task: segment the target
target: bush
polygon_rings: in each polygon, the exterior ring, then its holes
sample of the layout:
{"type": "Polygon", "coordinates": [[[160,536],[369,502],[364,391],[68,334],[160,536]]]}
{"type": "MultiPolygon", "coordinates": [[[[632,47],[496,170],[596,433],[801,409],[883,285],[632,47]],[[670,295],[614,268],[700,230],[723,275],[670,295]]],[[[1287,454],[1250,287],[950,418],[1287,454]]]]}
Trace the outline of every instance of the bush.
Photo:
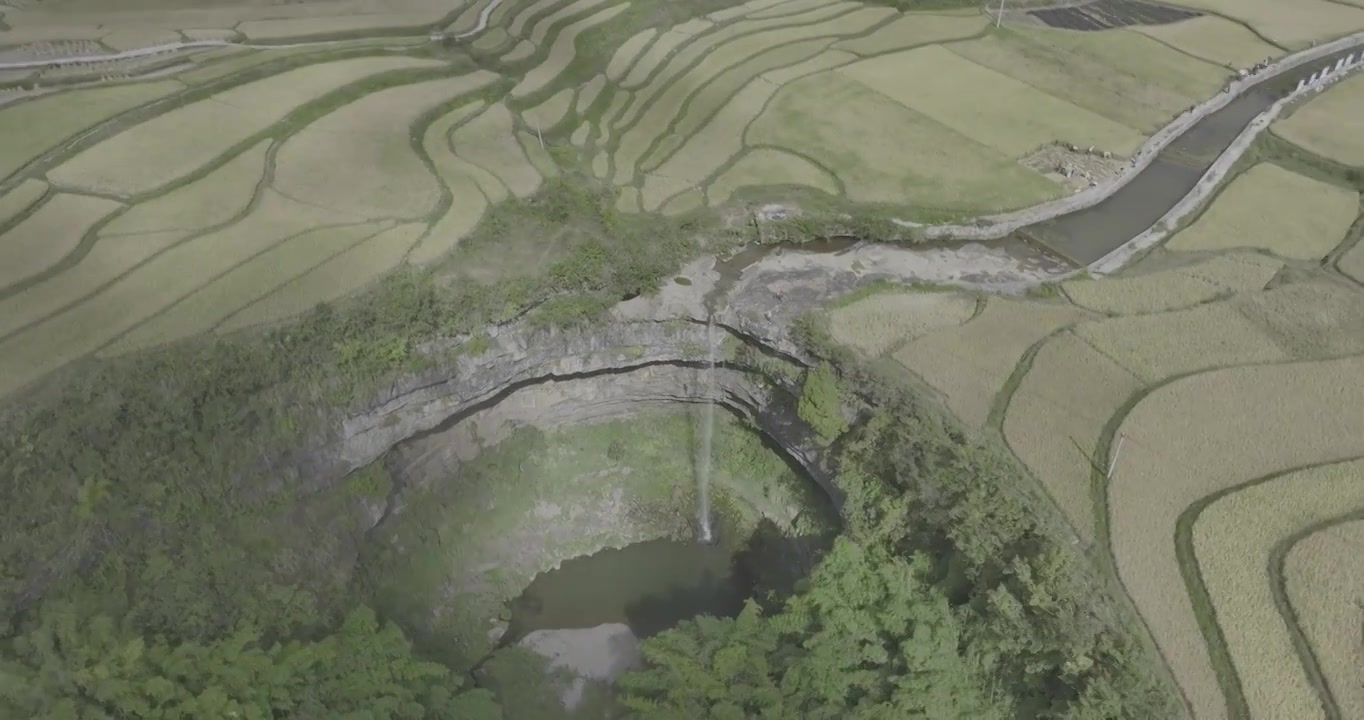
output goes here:
{"type": "Polygon", "coordinates": [[[798,413],[801,419],[811,426],[823,442],[829,443],[847,430],[848,424],[843,415],[837,382],[832,367],[829,363],[822,363],[817,367],[807,371],[798,405],[798,413]]]}

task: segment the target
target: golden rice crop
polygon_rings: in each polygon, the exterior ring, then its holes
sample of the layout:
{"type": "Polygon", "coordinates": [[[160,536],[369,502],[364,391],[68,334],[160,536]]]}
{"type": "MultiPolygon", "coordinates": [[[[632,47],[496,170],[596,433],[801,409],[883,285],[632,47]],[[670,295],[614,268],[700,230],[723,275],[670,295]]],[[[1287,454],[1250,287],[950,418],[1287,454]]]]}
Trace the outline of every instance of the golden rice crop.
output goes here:
{"type": "Polygon", "coordinates": [[[532,19],[543,14],[558,4],[561,0],[536,0],[520,10],[512,19],[507,28],[508,34],[514,37],[521,37],[532,19]]]}
{"type": "Polygon", "coordinates": [[[1337,266],[1341,272],[1364,285],[1364,242],[1360,242],[1339,258],[1337,266]]]}
{"type": "Polygon", "coordinates": [[[1183,510],[1201,498],[1254,478],[1307,465],[1364,456],[1364,384],[1364,357],[1337,360],[1232,368],[1185,377],[1155,390],[1132,409],[1118,429],[1124,438],[1108,492],[1111,547],[1121,579],[1198,717],[1224,717],[1227,709],[1184,586],[1174,544],[1176,523],[1183,510]]]}
{"type": "Polygon", "coordinates": [[[836,71],[1014,159],[1056,140],[1089,146],[1126,156],[1144,141],[1141,133],[1098,114],[1041,91],[1025,83],[965,59],[942,46],[929,46],[872,58],[840,68],[836,71]]]}
{"type": "Polygon", "coordinates": [[[1321,704],[1298,659],[1289,633],[1276,607],[1267,562],[1275,546],[1302,529],[1330,519],[1353,508],[1364,508],[1364,460],[1302,470],[1232,493],[1203,508],[1193,527],[1193,541],[1200,574],[1209,593],[1224,640],[1252,718],[1301,718],[1324,717],[1321,704]]]}
{"type": "Polygon", "coordinates": [[[134,328],[100,351],[100,356],[111,356],[166,343],[208,331],[236,311],[324,263],[331,258],[391,227],[395,222],[386,220],[343,227],[323,227],[296,235],[243,262],[134,328]]]}
{"type": "Polygon", "coordinates": [[[659,209],[669,199],[694,187],[694,184],[686,180],[664,175],[646,174],[640,192],[640,199],[643,210],[651,212],[659,209]]]}
{"type": "Polygon", "coordinates": [[[533,56],[536,50],[536,46],[528,40],[521,40],[509,51],[500,58],[500,62],[509,64],[516,63],[529,58],[533,56]]]}
{"type": "Polygon", "coordinates": [[[399,265],[426,228],[423,223],[411,223],[395,227],[354,247],[327,261],[312,271],[294,280],[228,318],[219,326],[218,331],[225,332],[260,323],[279,321],[309,311],[321,302],[333,301],[359,290],[399,265]]]}
{"type": "MultiPolygon", "coordinates": [[[[762,111],[769,98],[776,92],[777,88],[764,80],[756,79],[743,89],[703,127],[686,142],[683,147],[658,169],[657,174],[649,174],[643,186],[646,209],[652,209],[651,188],[657,184],[659,176],[695,184],[699,183],[718,169],[732,157],[743,150],[743,131],[762,111]]],[[[616,161],[618,184],[621,176],[623,159],[617,154],[616,161]]]]}
{"type": "MultiPolygon", "coordinates": [[[[1044,28],[1021,28],[992,33],[971,41],[946,46],[955,54],[1122,125],[1145,132],[1153,132],[1192,105],[1220,91],[1229,72],[1226,68],[1201,62],[1144,35],[1118,30],[1103,32],[1077,32],[1044,28]]],[[[1120,147],[1104,147],[1116,151],[1120,147]]]]}
{"type": "Polygon", "coordinates": [[[1360,608],[1364,603],[1364,564],[1358,561],[1364,551],[1364,520],[1355,520],[1324,528],[1301,540],[1290,549],[1284,561],[1284,580],[1297,623],[1309,644],[1342,717],[1364,717],[1364,683],[1359,680],[1364,665],[1364,648],[1356,633],[1342,632],[1343,628],[1358,627],[1360,608]]]}
{"type": "Polygon", "coordinates": [[[1075,335],[1067,332],[1052,338],[1041,347],[1008,403],[1003,428],[1009,447],[1041,483],[1085,543],[1094,541],[1094,500],[1091,489],[1094,466],[1104,467],[1104,461],[1093,458],[1103,430],[1111,417],[1143,386],[1140,380],[1075,335]]]}
{"type": "Polygon", "coordinates": [[[92,226],[121,207],[119,203],[107,199],[63,193],[58,193],[52,196],[35,211],[0,237],[0,288],[8,287],[51,268],[76,249],[92,226]]]}
{"type": "Polygon", "coordinates": [[[965,325],[940,330],[914,340],[894,354],[894,358],[944,395],[948,406],[968,427],[977,428],[984,425],[996,397],[1029,347],[1056,330],[1086,318],[1088,313],[1071,307],[994,297],[987,301],[984,311],[965,325]]]}
{"type": "MultiPolygon", "coordinates": [[[[707,56],[711,50],[740,36],[789,25],[821,24],[863,6],[850,2],[842,2],[797,15],[763,20],[743,20],[719,27],[713,32],[703,33],[676,52],[669,55],[659,71],[650,77],[646,86],[639,89],[623,115],[613,123],[615,128],[622,129],[634,123],[643,111],[654,111],[656,96],[671,87],[673,81],[693,65],[707,56]]],[[[645,64],[643,58],[622,84],[626,87],[635,87],[630,82],[645,64]]],[[[655,111],[654,118],[661,117],[655,111]]]]}
{"type": "Polygon", "coordinates": [[[834,340],[857,350],[868,357],[877,357],[905,342],[940,329],[960,325],[971,319],[976,309],[976,298],[962,293],[915,292],[911,288],[898,292],[884,292],[875,294],[834,310],[830,314],[829,324],[834,340]]]}
{"type": "MultiPolygon", "coordinates": [[[[620,69],[624,79],[614,78],[624,88],[635,88],[641,86],[672,52],[695,36],[712,28],[712,24],[703,19],[696,18],[671,28],[659,35],[656,40],[643,49],[643,53],[637,59],[628,69],[628,75],[624,68],[620,69]]],[[[621,64],[628,64],[623,59],[621,64]]]]}
{"type": "Polygon", "coordinates": [[[1146,382],[1155,382],[1175,375],[1212,368],[1244,364],[1282,361],[1292,359],[1267,333],[1240,313],[1232,303],[1219,302],[1166,313],[1120,317],[1084,324],[1076,328],[1076,333],[1146,382]]]}
{"type": "Polygon", "coordinates": [[[583,115],[590,108],[606,85],[606,76],[599,74],[583,85],[578,94],[576,105],[576,112],[583,115]]]}
{"type": "Polygon", "coordinates": [[[1284,285],[1264,292],[1245,295],[1236,299],[1235,304],[1241,314],[1257,325],[1291,356],[1297,359],[1316,359],[1364,352],[1364,294],[1333,282],[1302,282],[1284,285]]]}
{"type": "Polygon", "coordinates": [[[1132,26],[1129,30],[1147,35],[1190,55],[1224,66],[1243,68],[1249,67],[1269,57],[1276,57],[1283,54],[1283,50],[1265,42],[1242,24],[1214,15],[1207,15],[1174,23],[1143,26],[1132,26]]]}
{"type": "Polygon", "coordinates": [[[711,13],[705,17],[717,23],[726,22],[770,7],[788,2],[788,0],[749,0],[743,3],[711,13]]]}
{"type": "Polygon", "coordinates": [[[737,91],[736,102],[750,104],[747,93],[771,93],[775,88],[750,82],[757,73],[811,57],[819,51],[820,45],[805,45],[798,49],[797,57],[790,57],[787,50],[779,49],[752,68],[739,70],[720,81],[716,76],[771,47],[814,38],[843,36],[863,31],[894,12],[887,8],[865,8],[817,24],[767,30],[731,42],[717,43],[696,65],[679,76],[660,95],[656,91],[657,79],[641,92],[641,97],[652,95],[651,105],[639,117],[639,122],[624,133],[615,155],[619,183],[631,182],[632,173],[652,143],[665,133],[670,124],[681,114],[688,99],[697,91],[698,115],[683,119],[685,124],[679,127],[679,134],[685,137],[704,119],[708,108],[712,109],[728,95],[737,91]],[[737,87],[746,82],[743,90],[737,87]]]}
{"type": "Polygon", "coordinates": [[[143,261],[191,235],[191,231],[165,231],[107,238],[103,237],[72,267],[27,287],[23,291],[0,301],[0,339],[30,324],[48,317],[91,296],[143,261]]]}
{"type": "Polygon", "coordinates": [[[761,19],[795,14],[823,6],[828,4],[828,0],[788,0],[766,8],[756,8],[745,14],[744,18],[761,19]]]}
{"type": "Polygon", "coordinates": [[[849,198],[866,202],[884,202],[938,208],[998,210],[1028,205],[1060,194],[1059,186],[1008,158],[844,76],[839,70],[811,75],[784,86],[746,133],[747,144],[784,147],[808,156],[835,174],[842,182],[849,198]]]}
{"type": "Polygon", "coordinates": [[[673,197],[660,208],[661,212],[665,215],[674,216],[684,214],[705,206],[705,194],[698,188],[693,188],[673,197]]]}
{"type": "Polygon", "coordinates": [[[1278,121],[1272,127],[1273,131],[1288,140],[1322,156],[1356,167],[1364,167],[1364,74],[1357,73],[1335,85],[1297,109],[1288,117],[1278,121]]]}
{"type": "Polygon", "coordinates": [[[386,30],[423,27],[441,19],[445,11],[427,11],[423,12],[386,12],[335,16],[287,18],[247,21],[239,24],[235,29],[252,40],[274,40],[344,34],[360,30],[386,30]]]}
{"type": "Polygon", "coordinates": [[[450,191],[452,198],[450,207],[412,250],[407,259],[411,264],[424,264],[435,260],[454,248],[458,241],[474,228],[487,207],[487,200],[475,178],[476,167],[453,153],[449,141],[449,134],[452,127],[480,108],[479,104],[472,104],[452,111],[432,124],[424,136],[423,145],[439,176],[450,191]]]}
{"type": "Polygon", "coordinates": [[[120,113],[144,105],[182,88],[180,83],[169,80],[131,83],[93,89],[68,91],[37,98],[0,109],[0,177],[7,177],[48,150],[85,129],[99,124],[120,113]]]}
{"type": "Polygon", "coordinates": [[[637,33],[621,44],[613,55],[605,69],[605,76],[613,82],[619,82],[648,44],[658,33],[657,28],[648,28],[637,33]]]}
{"type": "Polygon", "coordinates": [[[817,56],[790,66],[765,72],[760,76],[776,85],[781,86],[800,78],[851,63],[857,60],[857,56],[850,53],[838,50],[827,50],[817,56]]]}
{"type": "Polygon", "coordinates": [[[817,189],[836,196],[841,193],[836,179],[825,170],[815,165],[808,160],[792,153],[772,148],[757,148],[746,152],[737,162],[718,176],[709,186],[706,192],[711,203],[724,203],[740,188],[752,186],[779,185],[801,185],[817,189]]]}
{"type": "Polygon", "coordinates": [[[0,195],[0,226],[5,225],[37,204],[47,193],[48,185],[40,180],[28,178],[24,180],[9,191],[0,195]]]}
{"type": "Polygon", "coordinates": [[[1343,188],[1298,174],[1274,164],[1260,163],[1236,178],[1192,225],[1175,235],[1167,244],[1168,249],[1179,251],[1221,250],[1240,247],[1261,248],[1290,259],[1319,259],[1339,244],[1358,213],[1359,199],[1357,194],[1343,188]]]}
{"type": "MultiPolygon", "coordinates": [[[[451,132],[451,140],[455,154],[495,175],[516,197],[525,197],[535,192],[540,186],[541,176],[530,163],[513,135],[513,116],[504,104],[499,103],[490,107],[478,116],[451,132]]],[[[494,195],[489,194],[489,199],[495,201],[494,195]]],[[[484,193],[490,190],[484,186],[484,193]]]]}
{"type": "Polygon", "coordinates": [[[158,197],[138,204],[102,228],[101,237],[171,230],[197,230],[226,222],[247,208],[263,178],[270,140],[263,141],[202,178],[158,197]]]}
{"type": "Polygon", "coordinates": [[[575,0],[559,10],[536,22],[530,31],[529,40],[538,47],[542,46],[548,37],[551,29],[568,19],[586,12],[602,4],[605,0],[575,0]]]}
{"type": "Polygon", "coordinates": [[[412,151],[409,137],[412,124],[423,114],[441,104],[494,82],[499,76],[482,70],[458,77],[440,79],[385,89],[365,96],[323,117],[286,140],[275,157],[274,186],[288,196],[316,206],[357,213],[366,219],[387,217],[414,219],[433,211],[440,198],[439,185],[421,159],[412,151]],[[338,144],[346,151],[337,152],[338,144]]]}
{"type": "Polygon", "coordinates": [[[571,136],[570,140],[574,146],[581,148],[585,146],[591,134],[593,125],[590,122],[584,121],[577,127],[571,136]]]}
{"type": "Polygon", "coordinates": [[[570,109],[574,97],[575,89],[570,87],[562,89],[537,106],[522,112],[523,119],[533,128],[544,130],[551,128],[563,119],[570,109]]]}
{"type": "Polygon", "coordinates": [[[185,105],[132,127],[77,154],[50,172],[50,180],[68,186],[121,194],[134,194],[158,188],[207,164],[233,146],[276,123],[297,106],[349,84],[380,73],[400,69],[441,66],[441,61],[396,56],[355,58],[302,67],[218,93],[206,99],[185,105]],[[158,162],[145,162],[148,157],[158,158],[158,162]]]}
{"type": "Polygon", "coordinates": [[[988,20],[984,15],[964,16],[955,16],[924,14],[907,14],[863,37],[842,41],[835,44],[835,48],[860,55],[867,56],[923,45],[971,37],[984,30],[988,24],[988,20]]]}
{"type": "Polygon", "coordinates": [[[1069,299],[1076,304],[1098,312],[1121,315],[1163,312],[1185,308],[1212,300],[1222,295],[1262,289],[1284,265],[1281,261],[1258,254],[1239,253],[1218,256],[1190,265],[1145,274],[1104,279],[1100,281],[1078,280],[1064,283],[1061,287],[1069,299]]]}
{"type": "Polygon", "coordinates": [[[805,61],[819,54],[829,43],[826,37],[777,45],[767,50],[758,52],[753,56],[706,79],[692,82],[693,73],[700,73],[703,79],[711,70],[704,61],[692,72],[680,79],[676,85],[684,92],[696,91],[685,101],[685,109],[680,110],[671,129],[660,139],[660,145],[645,155],[642,165],[644,169],[651,169],[666,159],[748,83],[764,72],[785,67],[805,61]]]}
{"type": "MultiPolygon", "coordinates": [[[[171,247],[131,272],[120,276],[116,282],[55,315],[0,342],[0,393],[8,392],[94,350],[218,276],[282,240],[302,232],[336,222],[336,214],[291,201],[267,190],[254,210],[242,220],[223,229],[171,247]]],[[[104,242],[122,243],[124,237],[96,242],[97,249],[104,242]]]]}
{"type": "Polygon", "coordinates": [[[1313,42],[1347,35],[1364,27],[1364,10],[1325,0],[1182,0],[1181,5],[1206,10],[1237,20],[1243,21],[1268,40],[1292,49],[1300,49],[1313,42]]]}
{"type": "Polygon", "coordinates": [[[574,57],[576,39],[580,33],[592,27],[606,22],[622,12],[630,5],[627,1],[607,8],[564,27],[555,37],[545,61],[527,73],[519,84],[512,89],[512,96],[524,96],[538,91],[546,87],[558,77],[567,67],[574,57]]]}

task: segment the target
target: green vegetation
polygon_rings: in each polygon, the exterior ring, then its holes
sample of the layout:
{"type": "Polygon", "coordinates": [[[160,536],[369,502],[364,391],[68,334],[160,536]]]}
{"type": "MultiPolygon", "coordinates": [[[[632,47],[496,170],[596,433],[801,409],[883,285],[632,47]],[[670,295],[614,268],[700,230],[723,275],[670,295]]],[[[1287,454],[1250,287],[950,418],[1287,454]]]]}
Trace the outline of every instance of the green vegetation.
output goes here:
{"type": "Polygon", "coordinates": [[[812,427],[824,442],[831,442],[844,432],[848,426],[843,414],[839,396],[838,385],[831,366],[827,363],[823,363],[806,373],[798,406],[799,416],[812,427]]]}
{"type": "MultiPolygon", "coordinates": [[[[694,507],[694,418],[683,413],[637,415],[626,420],[570,427],[547,432],[523,428],[447,474],[437,471],[408,478],[414,486],[400,496],[405,510],[372,533],[359,564],[361,594],[383,613],[406,626],[422,647],[457,670],[471,667],[494,648],[486,636],[489,620],[505,614],[505,605],[537,575],[564,560],[659,537],[690,536],[694,507]],[[432,621],[433,607],[453,607],[459,610],[432,621]]],[[[715,419],[711,484],[725,542],[740,546],[764,520],[786,533],[810,537],[827,531],[834,524],[825,500],[764,445],[756,433],[724,414],[715,419]]],[[[452,441],[438,438],[436,447],[452,441]]],[[[411,451],[424,454],[428,445],[411,451]]]]}
{"type": "Polygon", "coordinates": [[[922,405],[906,390],[867,384],[881,399],[870,420],[847,437],[839,455],[839,484],[846,493],[844,535],[809,579],[805,591],[773,607],[750,606],[737,620],[693,620],[644,643],[645,670],[625,678],[626,704],[641,718],[747,717],[876,718],[1146,718],[1179,716],[1173,695],[1151,676],[1139,641],[1115,620],[1116,606],[1075,553],[1059,541],[1053,511],[1027,489],[1019,470],[996,449],[967,439],[955,424],[922,405]]]}
{"type": "Polygon", "coordinates": [[[159,640],[147,640],[106,616],[86,617],[70,604],[49,604],[27,630],[6,644],[11,658],[0,659],[0,709],[6,717],[58,720],[70,718],[390,718],[394,720],[433,720],[458,717],[467,720],[497,720],[503,716],[491,692],[482,688],[460,692],[461,682],[444,666],[415,658],[401,630],[391,623],[381,624],[370,609],[361,607],[349,613],[338,629],[319,641],[268,641],[258,630],[244,627],[215,642],[169,645],[159,640]]]}

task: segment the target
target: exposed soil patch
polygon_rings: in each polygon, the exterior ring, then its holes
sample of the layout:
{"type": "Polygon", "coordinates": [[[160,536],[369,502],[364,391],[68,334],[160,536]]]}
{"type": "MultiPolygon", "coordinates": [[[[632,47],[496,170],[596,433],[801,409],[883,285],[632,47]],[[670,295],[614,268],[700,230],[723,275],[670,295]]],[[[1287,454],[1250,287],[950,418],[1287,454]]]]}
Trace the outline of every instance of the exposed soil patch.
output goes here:
{"type": "Polygon", "coordinates": [[[1089,149],[1060,144],[1046,146],[1021,160],[1022,164],[1065,187],[1068,191],[1075,192],[1115,178],[1123,168],[1126,159],[1108,152],[1089,149]]]}

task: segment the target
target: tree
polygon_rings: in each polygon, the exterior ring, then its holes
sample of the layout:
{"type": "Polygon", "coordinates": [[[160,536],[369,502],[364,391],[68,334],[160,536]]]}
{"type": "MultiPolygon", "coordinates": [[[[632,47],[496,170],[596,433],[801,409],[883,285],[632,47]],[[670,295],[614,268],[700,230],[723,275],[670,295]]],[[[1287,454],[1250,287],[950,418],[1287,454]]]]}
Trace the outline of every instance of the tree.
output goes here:
{"type": "Polygon", "coordinates": [[[247,627],[212,643],[150,644],[106,616],[82,617],[72,605],[53,603],[44,607],[37,622],[0,653],[0,716],[53,720],[92,720],[112,717],[144,719],[238,718],[242,720],[269,720],[329,718],[340,720],[432,720],[457,717],[473,720],[496,720],[502,713],[486,691],[459,692],[461,683],[443,666],[413,657],[410,643],[394,624],[380,624],[370,608],[360,607],[350,613],[336,632],[316,642],[296,641],[265,645],[259,633],[247,627]]]}
{"type": "Polygon", "coordinates": [[[808,423],[824,443],[830,442],[846,431],[848,426],[842,412],[837,383],[831,366],[827,362],[807,371],[797,409],[799,417],[808,423]]]}

